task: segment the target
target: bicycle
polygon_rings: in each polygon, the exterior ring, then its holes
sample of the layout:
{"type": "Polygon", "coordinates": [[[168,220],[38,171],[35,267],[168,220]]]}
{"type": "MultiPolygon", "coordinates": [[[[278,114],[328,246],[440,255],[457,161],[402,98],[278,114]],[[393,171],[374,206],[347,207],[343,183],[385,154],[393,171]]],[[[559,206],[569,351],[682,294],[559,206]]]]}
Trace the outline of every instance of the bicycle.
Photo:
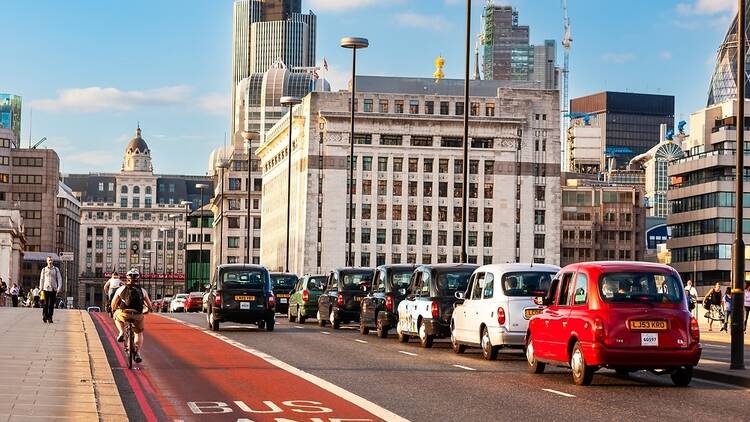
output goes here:
{"type": "Polygon", "coordinates": [[[125,339],[125,350],[127,357],[127,367],[132,370],[133,362],[135,356],[134,331],[134,325],[132,321],[126,318],[125,325],[125,331],[124,335],[125,339]]]}

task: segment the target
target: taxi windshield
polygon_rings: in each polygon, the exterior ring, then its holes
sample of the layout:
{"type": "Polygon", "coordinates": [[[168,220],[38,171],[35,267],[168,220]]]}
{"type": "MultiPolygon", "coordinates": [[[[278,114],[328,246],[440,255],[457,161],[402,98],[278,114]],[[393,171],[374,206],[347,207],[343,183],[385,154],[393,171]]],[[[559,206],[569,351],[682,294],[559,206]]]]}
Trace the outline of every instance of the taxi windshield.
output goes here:
{"type": "Polygon", "coordinates": [[[370,286],[372,281],[373,272],[369,271],[368,272],[358,273],[350,273],[342,275],[342,282],[344,290],[361,290],[363,285],[370,286]]]}
{"type": "Polygon", "coordinates": [[[391,282],[395,290],[401,289],[407,289],[410,283],[411,277],[413,270],[404,270],[402,271],[393,271],[391,274],[391,282]]]}
{"type": "Polygon", "coordinates": [[[680,303],[683,299],[683,287],[681,281],[671,274],[654,272],[618,272],[614,273],[606,273],[601,276],[599,283],[600,295],[605,302],[620,303],[635,303],[639,302],[658,303],[680,303]]]}
{"type": "Polygon", "coordinates": [[[293,288],[299,278],[295,275],[277,274],[276,275],[272,274],[270,276],[272,283],[273,287],[289,288],[293,288]]]}
{"type": "Polygon", "coordinates": [[[550,287],[552,279],[556,273],[548,272],[522,271],[524,272],[512,272],[503,274],[502,279],[502,284],[503,290],[506,296],[528,297],[537,296],[546,296],[550,287]]]}
{"type": "Polygon", "coordinates": [[[457,291],[464,292],[467,287],[469,279],[474,270],[473,268],[468,268],[470,269],[439,272],[437,275],[437,286],[439,293],[443,296],[453,296],[457,291]]]}
{"type": "Polygon", "coordinates": [[[263,289],[264,275],[262,271],[234,270],[230,270],[228,271],[224,271],[221,277],[222,284],[222,288],[232,289],[236,288],[245,289],[263,289]]]}

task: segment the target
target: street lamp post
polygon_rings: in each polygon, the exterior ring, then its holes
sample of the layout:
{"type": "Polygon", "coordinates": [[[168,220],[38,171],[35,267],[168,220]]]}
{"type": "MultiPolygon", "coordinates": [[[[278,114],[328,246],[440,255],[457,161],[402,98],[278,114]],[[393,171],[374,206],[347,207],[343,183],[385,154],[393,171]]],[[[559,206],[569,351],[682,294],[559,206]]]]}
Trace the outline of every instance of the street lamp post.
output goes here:
{"type": "MultiPolygon", "coordinates": [[[[143,250],[142,253],[147,256],[148,256],[148,263],[146,266],[146,270],[143,270],[143,273],[147,273],[145,272],[148,271],[148,273],[151,273],[151,266],[152,262],[151,255],[152,251],[150,250],[143,250]]],[[[151,294],[150,292],[147,287],[147,292],[148,290],[150,295],[151,294]]],[[[156,298],[156,295],[152,296],[156,298]]],[[[142,277],[143,279],[143,274],[142,277]]]]}
{"type": "Polygon", "coordinates": [[[200,198],[199,217],[200,237],[199,241],[200,243],[198,275],[199,273],[199,290],[203,290],[203,216],[204,198],[203,194],[205,189],[209,186],[206,184],[196,184],[196,188],[200,189],[200,198]]]}
{"type": "Polygon", "coordinates": [[[469,163],[468,159],[469,137],[469,130],[468,126],[470,102],[469,101],[469,86],[470,82],[469,77],[470,61],[471,35],[470,31],[471,23],[471,0],[466,0],[466,25],[465,54],[464,94],[463,133],[464,137],[463,142],[463,180],[462,211],[462,229],[461,252],[461,262],[464,263],[468,262],[467,257],[467,233],[468,211],[468,192],[469,188],[468,173],[469,163]]]}
{"type": "Polygon", "coordinates": [[[246,226],[247,237],[246,240],[246,255],[245,264],[251,264],[251,243],[252,239],[251,216],[251,194],[253,186],[252,177],[252,141],[259,138],[259,132],[243,131],[242,135],[245,140],[247,149],[247,163],[248,167],[247,174],[247,181],[246,226]]]}
{"type": "Polygon", "coordinates": [[[225,199],[224,196],[224,174],[225,170],[229,165],[229,161],[225,159],[217,160],[216,165],[220,170],[220,194],[219,223],[219,258],[216,265],[221,265],[223,262],[223,218],[224,220],[223,211],[225,199]]]}
{"type": "MultiPolygon", "coordinates": [[[[163,297],[165,296],[164,281],[166,277],[166,249],[167,245],[166,241],[168,228],[160,228],[159,230],[162,234],[162,256],[163,260],[161,286],[161,296],[163,297]]],[[[158,255],[158,250],[157,253],[158,255]]]]}
{"type": "Polygon", "coordinates": [[[744,149],[745,89],[746,31],[745,0],[738,0],[737,50],[737,106],[736,129],[736,159],[735,238],[733,244],[734,263],[732,297],[731,346],[731,358],[730,369],[744,369],[744,333],[743,314],[745,270],[745,246],[743,236],[744,219],[743,214],[744,176],[744,149]]]}
{"type": "Polygon", "coordinates": [[[288,162],[287,187],[287,216],[286,239],[286,248],[285,271],[289,273],[290,236],[291,199],[291,183],[292,161],[292,154],[293,148],[292,141],[293,111],[293,107],[303,101],[300,98],[291,96],[285,96],[280,99],[281,104],[288,107],[289,111],[288,148],[287,158],[288,162]]]}
{"type": "Polygon", "coordinates": [[[192,202],[184,200],[179,203],[185,207],[185,226],[183,246],[183,285],[185,291],[187,292],[187,277],[186,277],[188,261],[188,251],[187,247],[188,243],[188,221],[189,213],[192,202]]]}
{"type": "Polygon", "coordinates": [[[173,266],[172,268],[171,289],[173,296],[175,293],[175,284],[174,277],[176,273],[176,268],[177,246],[177,241],[176,222],[180,215],[181,214],[170,214],[169,217],[173,222],[173,231],[172,229],[173,237],[173,258],[172,262],[173,266]]]}
{"type": "Polygon", "coordinates": [[[348,48],[352,50],[352,70],[351,91],[350,114],[350,152],[349,175],[349,195],[348,210],[349,214],[348,223],[348,248],[346,261],[348,266],[353,266],[352,248],[353,236],[352,230],[353,228],[353,198],[354,180],[353,176],[354,164],[354,127],[356,84],[356,53],[357,49],[363,49],[369,47],[369,42],[366,38],[354,37],[345,37],[340,40],[340,46],[344,48],[348,48]]]}

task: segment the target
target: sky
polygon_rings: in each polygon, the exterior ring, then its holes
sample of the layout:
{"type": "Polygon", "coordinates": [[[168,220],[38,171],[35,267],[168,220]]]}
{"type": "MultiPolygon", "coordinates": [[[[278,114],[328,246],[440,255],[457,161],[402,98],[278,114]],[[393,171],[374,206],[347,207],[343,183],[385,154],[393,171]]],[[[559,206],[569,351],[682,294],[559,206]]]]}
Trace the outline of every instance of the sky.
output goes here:
{"type": "MultiPolygon", "coordinates": [[[[0,92],[23,96],[22,143],[47,137],[44,145],[59,152],[63,173],[118,172],[124,151],[139,122],[152,153],[155,172],[162,174],[206,174],[210,150],[224,144],[230,121],[232,0],[133,0],[123,1],[79,0],[0,0],[4,27],[0,68],[0,92]]],[[[676,96],[676,120],[688,120],[689,114],[705,106],[708,84],[718,48],[736,10],[736,0],[568,0],[573,42],[570,58],[570,98],[606,90],[667,94],[676,96]]],[[[431,77],[437,55],[445,57],[446,78],[463,78],[465,0],[303,0],[303,11],[311,10],[318,16],[317,62],[325,57],[330,67],[325,76],[336,90],[345,88],[350,74],[350,51],[337,46],[343,36],[368,37],[371,46],[357,55],[358,74],[421,77],[431,77]]],[[[533,45],[552,38],[558,42],[558,63],[562,66],[562,0],[495,0],[495,4],[509,4],[518,8],[520,25],[529,25],[533,45]]],[[[472,34],[478,34],[483,0],[472,0],[472,34]]]]}

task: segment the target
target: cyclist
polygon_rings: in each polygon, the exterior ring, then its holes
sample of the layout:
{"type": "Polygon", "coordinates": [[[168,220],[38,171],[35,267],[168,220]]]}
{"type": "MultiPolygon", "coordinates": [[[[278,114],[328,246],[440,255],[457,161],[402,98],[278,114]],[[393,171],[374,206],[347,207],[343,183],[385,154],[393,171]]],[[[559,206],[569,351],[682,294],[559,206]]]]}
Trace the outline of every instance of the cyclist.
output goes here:
{"type": "Polygon", "coordinates": [[[118,274],[115,270],[112,274],[110,279],[104,284],[103,289],[104,296],[107,298],[106,305],[107,310],[111,316],[112,315],[113,309],[109,306],[117,289],[122,286],[123,283],[118,274]]]}
{"type": "Polygon", "coordinates": [[[132,321],[134,334],[135,350],[134,360],[139,363],[142,361],[139,352],[143,344],[144,318],[143,311],[146,309],[151,310],[153,305],[147,293],[139,284],[140,275],[137,269],[132,269],[126,273],[126,280],[125,284],[117,289],[112,299],[111,304],[112,309],[115,309],[114,316],[115,323],[119,332],[117,342],[124,342],[124,324],[132,321]]]}

